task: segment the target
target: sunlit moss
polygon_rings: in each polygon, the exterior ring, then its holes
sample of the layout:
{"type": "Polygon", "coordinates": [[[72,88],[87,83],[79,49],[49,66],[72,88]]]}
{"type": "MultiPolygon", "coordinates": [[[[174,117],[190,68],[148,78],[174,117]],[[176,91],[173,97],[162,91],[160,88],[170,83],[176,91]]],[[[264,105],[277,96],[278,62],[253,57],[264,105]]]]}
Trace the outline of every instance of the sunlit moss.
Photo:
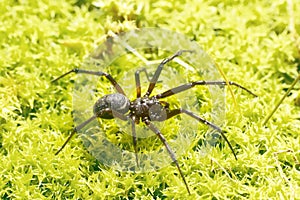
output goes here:
{"type": "MultiPolygon", "coordinates": [[[[10,1],[0,1],[0,153],[1,157],[0,172],[0,199],[7,199],[188,199],[295,199],[300,196],[299,112],[299,84],[275,114],[266,128],[261,126],[262,120],[271,110],[273,106],[289,87],[292,79],[298,76],[299,56],[289,29],[289,12],[286,1],[220,1],[216,0],[194,1],[113,1],[72,0],[68,1],[10,1]],[[230,95],[226,93],[226,120],[222,127],[237,153],[238,161],[234,159],[227,144],[221,140],[215,147],[204,146],[202,137],[194,142],[195,146],[178,159],[193,195],[189,196],[175,166],[171,165],[156,172],[144,173],[127,173],[117,171],[101,164],[87,152],[77,135],[57,157],[53,155],[70,133],[74,125],[72,117],[72,97],[76,76],[69,76],[52,85],[51,80],[72,68],[80,67],[87,56],[113,32],[119,33],[141,27],[161,27],[179,32],[196,41],[215,60],[225,73],[228,79],[239,83],[260,96],[256,99],[237,88],[233,88],[240,108],[240,112],[235,108],[230,95]]],[[[199,115],[210,118],[211,102],[207,102],[206,89],[197,90],[197,99],[203,106],[199,115]]],[[[126,67],[110,70],[117,79],[134,65],[126,64],[126,58],[120,58],[117,63],[126,67]]],[[[294,0],[295,27],[299,35],[300,4],[294,0]]],[[[167,137],[172,139],[176,130],[176,120],[163,129],[167,137]]],[[[110,134],[114,142],[130,142],[130,137],[119,138],[110,134]]],[[[144,57],[156,59],[156,53],[150,53],[144,57]]],[[[198,76],[188,74],[187,80],[191,81],[198,76]]],[[[103,88],[100,92],[109,92],[108,88],[103,88]]],[[[151,144],[146,150],[150,150],[156,146],[151,144]]]]}

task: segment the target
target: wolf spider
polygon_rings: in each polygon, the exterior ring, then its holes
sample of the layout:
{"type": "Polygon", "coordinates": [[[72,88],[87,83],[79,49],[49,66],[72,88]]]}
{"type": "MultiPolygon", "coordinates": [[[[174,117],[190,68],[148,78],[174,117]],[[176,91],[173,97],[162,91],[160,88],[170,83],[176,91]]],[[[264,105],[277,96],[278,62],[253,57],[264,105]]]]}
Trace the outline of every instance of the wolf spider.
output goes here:
{"type": "MultiPolygon", "coordinates": [[[[168,102],[162,101],[160,100],[162,99],[190,89],[198,85],[220,85],[224,86],[227,85],[226,81],[198,81],[186,83],[165,91],[165,92],[155,95],[151,95],[160,75],[164,65],[185,52],[194,52],[189,50],[180,50],[170,57],[163,60],[158,66],[151,80],[146,93],[141,97],[141,93],[140,74],[141,70],[135,72],[136,91],[136,100],[130,101],[119,84],[117,82],[110,74],[100,71],[94,71],[79,69],[74,69],[60,76],[51,82],[55,82],[58,80],[71,73],[79,73],[106,77],[117,91],[117,93],[105,95],[97,100],[93,107],[93,111],[94,115],[79,125],[75,127],[70,135],[61,147],[54,155],[58,155],[70,140],[74,134],[96,118],[110,119],[117,118],[124,120],[130,120],[131,124],[133,143],[137,165],[138,165],[137,146],[137,140],[135,126],[141,122],[143,122],[149,129],[155,133],[164,145],[172,160],[175,164],[178,170],[188,192],[190,195],[190,190],[185,178],[174,153],[168,144],[164,136],[161,132],[152,122],[157,121],[161,122],[169,119],[177,115],[185,114],[206,125],[214,129],[219,132],[228,144],[236,160],[237,159],[236,155],[230,143],[222,130],[216,125],[198,116],[192,112],[183,108],[175,109],[170,109],[168,102]]],[[[229,81],[228,84],[232,85],[236,86],[255,96],[251,91],[240,85],[234,82],[229,81]]]]}

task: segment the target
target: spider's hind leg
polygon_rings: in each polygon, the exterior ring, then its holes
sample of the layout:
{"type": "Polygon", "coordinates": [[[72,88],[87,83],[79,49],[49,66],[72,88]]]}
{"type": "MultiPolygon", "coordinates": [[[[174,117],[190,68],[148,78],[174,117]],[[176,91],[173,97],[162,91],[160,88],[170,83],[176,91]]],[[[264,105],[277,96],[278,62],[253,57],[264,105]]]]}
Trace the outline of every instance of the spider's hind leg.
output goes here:
{"type": "Polygon", "coordinates": [[[133,118],[132,120],[131,118],[132,132],[133,144],[134,148],[136,161],[137,167],[139,167],[138,157],[137,144],[136,132],[135,127],[135,118],[133,118]]]}
{"type": "Polygon", "coordinates": [[[55,154],[56,155],[57,155],[63,150],[66,145],[71,139],[77,131],[81,130],[82,128],[92,121],[98,117],[95,115],[94,115],[87,120],[82,123],[74,128],[72,132],[64,143],[61,147],[55,154]]]}
{"type": "Polygon", "coordinates": [[[228,145],[232,152],[236,160],[237,160],[237,157],[235,152],[234,151],[232,146],[222,130],[216,125],[211,122],[208,121],[198,116],[192,112],[182,108],[178,109],[170,110],[167,112],[167,119],[168,119],[172,117],[183,113],[189,116],[206,125],[212,128],[220,133],[228,145]]]}
{"type": "Polygon", "coordinates": [[[191,194],[190,191],[189,187],[184,176],[182,171],[176,158],[175,154],[171,149],[168,143],[163,135],[157,127],[152,124],[148,119],[145,123],[149,128],[151,130],[156,134],[164,145],[168,152],[172,160],[175,164],[179,172],[181,177],[182,177],[184,183],[189,194],[191,194]]]}

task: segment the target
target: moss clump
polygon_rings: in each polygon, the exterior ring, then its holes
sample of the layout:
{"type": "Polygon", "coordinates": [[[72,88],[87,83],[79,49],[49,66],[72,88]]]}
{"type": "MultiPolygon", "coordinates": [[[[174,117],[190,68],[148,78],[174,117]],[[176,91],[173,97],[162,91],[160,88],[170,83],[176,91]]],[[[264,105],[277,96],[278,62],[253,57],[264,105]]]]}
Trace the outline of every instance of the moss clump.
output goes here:
{"type": "MultiPolygon", "coordinates": [[[[119,172],[104,166],[89,154],[76,136],[59,156],[54,156],[55,151],[72,129],[72,94],[73,86],[66,78],[54,86],[49,83],[55,77],[73,68],[80,66],[86,56],[96,47],[104,41],[110,31],[117,33],[141,27],[159,27],[177,31],[198,42],[214,59],[226,74],[228,79],[239,83],[254,91],[260,97],[254,99],[234,89],[241,112],[237,111],[229,94],[226,100],[226,123],[223,127],[238,154],[238,161],[234,160],[227,145],[214,148],[203,156],[203,152],[207,151],[199,145],[178,160],[192,191],[191,199],[260,199],[297,199],[300,195],[300,154],[299,150],[300,108],[293,103],[298,94],[299,84],[289,97],[285,100],[266,127],[261,126],[262,121],[298,74],[299,55],[292,36],[289,31],[290,13],[287,1],[219,1],[215,0],[201,1],[136,1],[94,1],[90,0],[54,1],[0,1],[0,154],[1,158],[0,171],[0,198],[5,199],[168,199],[180,199],[189,198],[175,166],[169,166],[155,173],[140,174],[119,172]]],[[[299,35],[300,4],[294,1],[294,22],[299,35]]]]}

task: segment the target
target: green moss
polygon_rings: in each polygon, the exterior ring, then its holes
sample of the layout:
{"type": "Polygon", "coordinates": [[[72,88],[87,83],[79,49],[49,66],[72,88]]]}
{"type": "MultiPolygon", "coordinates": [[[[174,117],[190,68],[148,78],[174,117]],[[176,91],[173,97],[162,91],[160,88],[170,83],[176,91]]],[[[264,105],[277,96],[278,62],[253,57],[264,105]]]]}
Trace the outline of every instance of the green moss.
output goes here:
{"type": "MultiPolygon", "coordinates": [[[[1,158],[0,171],[0,199],[182,199],[186,198],[197,199],[297,199],[300,195],[300,154],[299,150],[300,108],[295,105],[294,99],[299,99],[298,83],[265,127],[261,126],[264,118],[289,87],[291,81],[298,76],[299,57],[293,38],[289,31],[289,9],[286,1],[220,1],[216,0],[200,1],[125,1],[46,1],[12,1],[0,1],[0,154],[1,158]],[[222,127],[238,155],[237,162],[232,156],[227,144],[222,142],[215,147],[203,147],[196,141],[199,145],[190,150],[178,160],[193,194],[189,198],[187,192],[175,166],[169,166],[156,172],[146,173],[131,173],[119,172],[101,164],[87,152],[79,137],[75,137],[57,157],[53,155],[73,128],[72,109],[72,96],[74,76],[63,79],[54,85],[49,82],[54,78],[71,69],[80,66],[86,56],[106,39],[109,32],[120,33],[138,27],[159,27],[177,31],[198,42],[213,58],[225,73],[228,79],[239,83],[255,92],[260,97],[254,98],[234,88],[240,112],[234,107],[233,101],[228,92],[226,100],[226,122],[222,127]]],[[[294,0],[294,20],[296,29],[299,35],[300,4],[294,0]]],[[[199,94],[200,101],[207,99],[199,94]]],[[[208,111],[209,107],[204,107],[201,111],[208,111]]]]}

